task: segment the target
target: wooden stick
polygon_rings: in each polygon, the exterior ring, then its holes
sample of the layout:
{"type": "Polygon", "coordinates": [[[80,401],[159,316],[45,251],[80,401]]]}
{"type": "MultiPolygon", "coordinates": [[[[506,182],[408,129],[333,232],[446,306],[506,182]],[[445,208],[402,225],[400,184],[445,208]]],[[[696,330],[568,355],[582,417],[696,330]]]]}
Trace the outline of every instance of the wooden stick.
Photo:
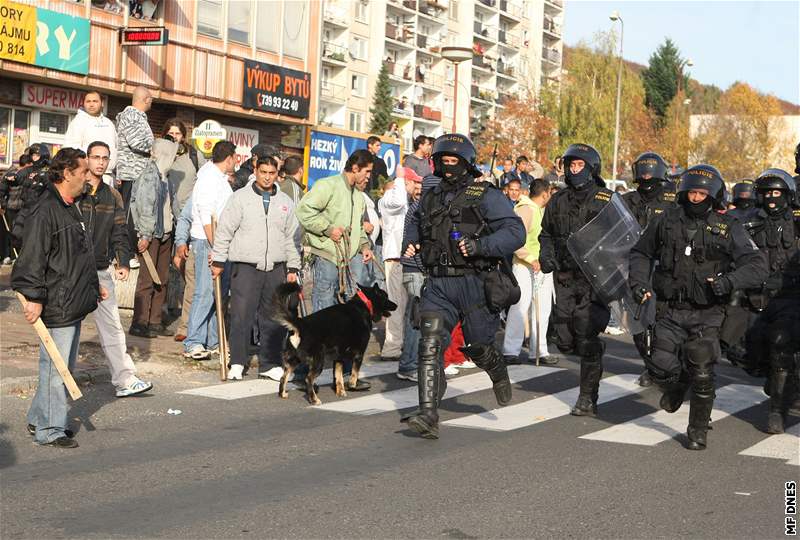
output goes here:
{"type": "MultiPolygon", "coordinates": [[[[11,235],[11,228],[10,228],[4,212],[0,215],[2,215],[2,219],[5,227],[9,234],[10,237],[11,235]]],[[[13,245],[13,241],[10,240],[10,243],[16,259],[17,257],[18,259],[19,255],[17,250],[13,245]]]]}
{"type": "Polygon", "coordinates": [[[539,336],[540,328],[540,316],[538,292],[538,288],[536,285],[535,275],[534,273],[533,286],[533,293],[534,315],[536,330],[535,336],[531,336],[530,339],[535,339],[535,354],[536,366],[539,366],[540,360],[540,334],[539,336]]]}
{"type": "MultiPolygon", "coordinates": [[[[227,380],[228,366],[228,350],[223,307],[222,302],[222,294],[221,275],[213,279],[218,332],[219,346],[220,370],[220,379],[223,381],[227,380]]],[[[215,239],[216,233],[217,219],[212,214],[212,234],[215,239]]]]}
{"type": "MultiPolygon", "coordinates": [[[[40,317],[37,320],[32,324],[44,346],[51,360],[61,377],[72,399],[77,400],[81,398],[82,394],[71,374],[68,367],[56,346],[49,332],[40,317]]],[[[18,292],[16,294],[24,309],[28,303],[23,295],[18,292]]]]}
{"type": "Polygon", "coordinates": [[[144,260],[146,266],[152,280],[154,284],[160,287],[163,285],[159,277],[149,251],[146,250],[140,254],[144,260]]]}

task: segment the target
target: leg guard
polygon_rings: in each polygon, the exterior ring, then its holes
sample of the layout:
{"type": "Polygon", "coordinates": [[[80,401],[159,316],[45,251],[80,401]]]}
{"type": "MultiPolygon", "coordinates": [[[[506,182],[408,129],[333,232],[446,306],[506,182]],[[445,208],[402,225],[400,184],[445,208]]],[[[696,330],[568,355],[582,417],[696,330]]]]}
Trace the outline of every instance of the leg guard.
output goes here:
{"type": "Polygon", "coordinates": [[[605,348],[605,344],[597,338],[580,341],[577,348],[581,357],[579,397],[570,413],[575,416],[596,416],[599,384],[603,371],[602,358],[605,348]]]}
{"type": "Polygon", "coordinates": [[[789,378],[789,383],[787,383],[788,407],[788,414],[800,415],[800,353],[795,353],[794,366],[789,378]]]}
{"type": "Polygon", "coordinates": [[[418,364],[419,411],[407,418],[409,427],[424,438],[438,439],[438,406],[446,387],[446,383],[441,368],[443,320],[436,315],[422,314],[418,364]]]}
{"type": "Polygon", "coordinates": [[[707,433],[715,396],[714,389],[714,380],[713,363],[715,351],[713,341],[701,338],[687,343],[686,349],[691,379],[691,388],[692,392],[690,404],[689,425],[687,431],[688,441],[688,448],[694,450],[704,450],[707,445],[707,433]]]}
{"type": "Polygon", "coordinates": [[[681,406],[684,400],[685,394],[689,386],[689,379],[688,374],[684,369],[679,376],[674,376],[668,379],[655,379],[655,381],[663,392],[660,402],[660,407],[667,412],[672,413],[676,412],[681,406]]]}
{"type": "Polygon", "coordinates": [[[493,384],[493,388],[497,402],[501,406],[505,406],[511,401],[512,393],[511,384],[509,379],[506,365],[498,351],[491,345],[470,345],[459,349],[479,367],[487,372],[493,384]]]}

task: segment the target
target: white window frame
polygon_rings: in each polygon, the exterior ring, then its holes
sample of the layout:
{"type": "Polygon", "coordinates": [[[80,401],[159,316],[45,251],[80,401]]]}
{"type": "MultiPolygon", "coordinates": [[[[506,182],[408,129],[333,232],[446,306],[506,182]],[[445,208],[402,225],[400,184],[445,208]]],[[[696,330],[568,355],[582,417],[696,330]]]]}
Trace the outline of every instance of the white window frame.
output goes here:
{"type": "Polygon", "coordinates": [[[355,5],[355,20],[364,23],[368,23],[369,19],[369,5],[367,0],[356,0],[355,5]]]}
{"type": "Polygon", "coordinates": [[[351,39],[349,51],[351,55],[354,59],[358,60],[367,61],[367,41],[362,38],[353,36],[351,39]]]}
{"type": "Polygon", "coordinates": [[[355,97],[366,98],[366,92],[367,80],[366,76],[356,73],[351,73],[351,87],[352,95],[355,97]],[[356,84],[356,81],[360,81],[360,84],[356,84]]]}
{"type": "Polygon", "coordinates": [[[362,112],[354,111],[348,111],[348,127],[350,131],[358,132],[359,133],[363,132],[363,127],[364,121],[362,112]],[[353,119],[357,119],[358,125],[354,127],[353,119]]]}
{"type": "MultiPolygon", "coordinates": [[[[197,0],[197,19],[198,23],[197,28],[198,33],[206,36],[223,39],[224,35],[223,23],[225,16],[225,11],[226,7],[224,2],[221,0],[197,0]],[[201,4],[212,5],[216,5],[218,12],[216,33],[212,33],[208,31],[204,31],[203,27],[201,27],[199,13],[200,15],[201,4]]],[[[210,25],[206,28],[210,29],[210,25]]]]}

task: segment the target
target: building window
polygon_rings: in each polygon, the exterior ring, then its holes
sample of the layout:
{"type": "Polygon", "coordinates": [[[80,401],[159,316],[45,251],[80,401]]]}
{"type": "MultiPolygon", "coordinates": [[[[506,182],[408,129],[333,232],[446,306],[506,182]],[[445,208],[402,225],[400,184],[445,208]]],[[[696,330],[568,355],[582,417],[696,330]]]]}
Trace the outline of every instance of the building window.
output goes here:
{"type": "Polygon", "coordinates": [[[351,78],[351,88],[352,92],[355,97],[366,97],[366,79],[363,75],[353,74],[351,78]]]}
{"type": "Polygon", "coordinates": [[[284,3],[284,11],[282,19],[283,53],[289,56],[297,58],[304,58],[306,51],[306,45],[308,41],[307,30],[308,9],[309,3],[304,0],[286,0],[284,3]]]}
{"type": "Polygon", "coordinates": [[[222,18],[222,0],[198,0],[197,6],[198,14],[197,18],[198,22],[197,32],[202,34],[215,37],[221,37],[221,30],[220,30],[222,18]]]}
{"type": "Polygon", "coordinates": [[[359,112],[350,111],[349,114],[349,123],[348,127],[350,131],[358,132],[362,132],[363,118],[363,114],[359,112]]]}
{"type": "Polygon", "coordinates": [[[364,23],[368,22],[368,4],[367,0],[357,0],[355,6],[355,20],[364,23]]]}
{"type": "Polygon", "coordinates": [[[323,89],[328,89],[331,76],[331,69],[327,67],[323,67],[321,73],[321,81],[323,89]]]}
{"type": "Polygon", "coordinates": [[[256,2],[257,15],[256,18],[257,22],[255,35],[256,47],[259,49],[274,52],[278,52],[280,43],[280,24],[281,20],[280,11],[280,6],[265,2],[256,2]]]}
{"type": "Polygon", "coordinates": [[[29,123],[30,113],[26,110],[14,109],[13,129],[12,150],[11,158],[15,163],[30,144],[30,134],[29,123]]]}
{"type": "Polygon", "coordinates": [[[450,0],[448,14],[449,12],[449,19],[454,21],[458,21],[458,0],[450,0]]]}
{"type": "Polygon", "coordinates": [[[355,37],[351,41],[350,52],[351,56],[355,59],[360,60],[367,60],[367,43],[365,40],[355,37]]]}
{"type": "Polygon", "coordinates": [[[251,15],[252,4],[248,1],[234,1],[228,3],[228,40],[246,44],[250,43],[250,29],[252,20],[251,15]]]}

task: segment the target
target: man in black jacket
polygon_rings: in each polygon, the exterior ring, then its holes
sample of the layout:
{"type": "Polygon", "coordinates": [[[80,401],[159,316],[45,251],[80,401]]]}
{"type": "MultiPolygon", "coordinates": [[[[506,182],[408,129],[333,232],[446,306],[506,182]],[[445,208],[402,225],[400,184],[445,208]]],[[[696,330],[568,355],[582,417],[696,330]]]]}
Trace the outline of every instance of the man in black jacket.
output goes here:
{"type": "Polygon", "coordinates": [[[382,180],[385,183],[389,178],[388,170],[385,161],[378,154],[382,145],[380,138],[376,136],[371,136],[366,140],[367,149],[373,156],[373,166],[368,185],[364,191],[371,196],[371,192],[380,188],[382,180]]]}
{"type": "MultiPolygon", "coordinates": [[[[76,201],[84,191],[87,168],[86,153],[72,148],[62,148],[50,164],[51,177],[38,201],[31,210],[30,217],[24,229],[23,248],[11,274],[11,287],[26,298],[23,317],[32,324],[41,317],[61,355],[72,369],[77,358],[81,320],[97,308],[98,300],[107,298],[108,292],[99,287],[91,238],[85,227],[76,201]]],[[[65,448],[78,447],[77,442],[70,438],[67,429],[67,407],[66,394],[62,379],[53,367],[48,353],[42,344],[39,357],[39,383],[28,414],[28,428],[39,444],[65,448]]]]}
{"type": "Polygon", "coordinates": [[[79,203],[83,218],[93,241],[96,270],[99,282],[109,293],[108,298],[99,303],[95,316],[95,322],[102,347],[111,372],[111,382],[116,388],[116,397],[125,397],[146,392],[152,388],[152,383],[140,380],[136,375],[136,369],[131,358],[127,353],[125,333],[121,324],[110,264],[115,257],[117,261],[116,278],[122,281],[127,280],[129,272],[128,262],[132,257],[127,234],[126,215],[122,194],[102,181],[110,160],[110,147],[102,141],[96,141],[89,144],[87,151],[89,171],[88,178],[89,190],[82,198],[79,203]]]}

